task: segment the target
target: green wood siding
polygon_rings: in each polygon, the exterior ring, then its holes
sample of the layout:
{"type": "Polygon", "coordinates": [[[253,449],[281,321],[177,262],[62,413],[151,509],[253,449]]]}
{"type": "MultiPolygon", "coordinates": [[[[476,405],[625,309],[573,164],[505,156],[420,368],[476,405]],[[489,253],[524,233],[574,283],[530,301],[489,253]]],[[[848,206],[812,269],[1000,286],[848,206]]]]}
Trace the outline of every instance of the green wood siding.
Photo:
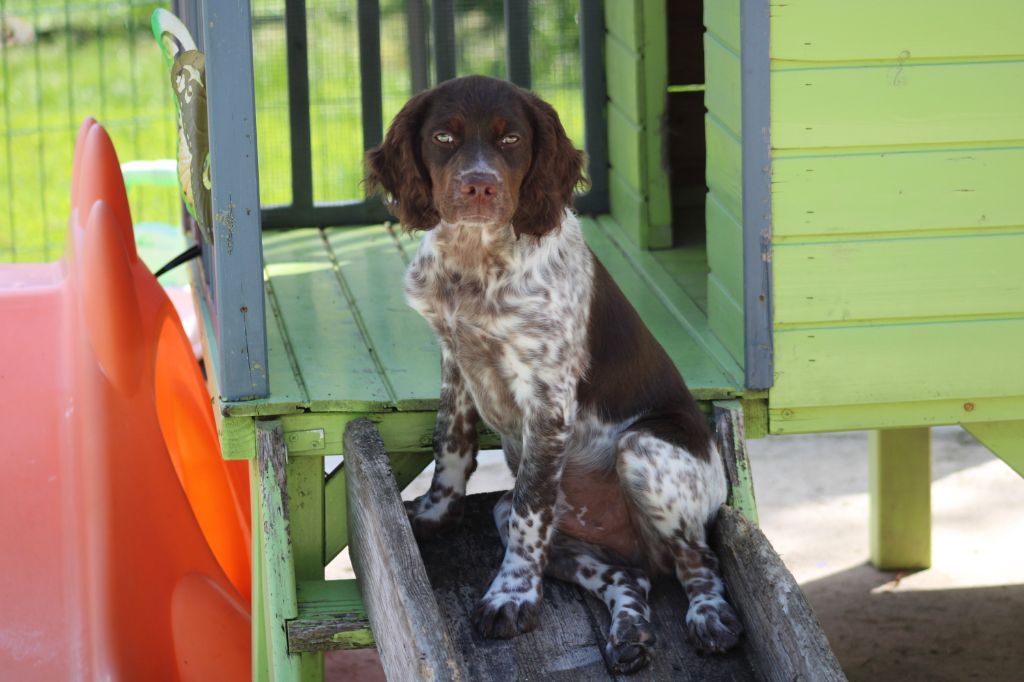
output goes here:
{"type": "Polygon", "coordinates": [[[641,248],[668,248],[672,241],[671,208],[667,173],[663,170],[661,131],[667,85],[667,54],[664,0],[639,0],[635,2],[604,2],[607,32],[605,48],[608,95],[608,121],[611,211],[633,242],[641,248]]]}
{"type": "Polygon", "coordinates": [[[1024,3],[1002,0],[975,3],[967,13],[961,3],[867,0],[854,6],[839,0],[772,1],[772,53],[773,239],[775,382],[769,396],[770,429],[775,433],[857,428],[893,427],[1007,419],[1024,404],[1024,207],[1017,181],[1024,173],[1024,3]]]}
{"type": "Polygon", "coordinates": [[[743,213],[741,127],[742,112],[741,85],[739,0],[727,0],[723,2],[704,2],[704,19],[707,30],[704,37],[705,77],[705,94],[706,182],[709,187],[705,205],[705,218],[707,229],[708,285],[708,318],[710,327],[741,367],[744,362],[743,265],[742,217],[743,213]]]}

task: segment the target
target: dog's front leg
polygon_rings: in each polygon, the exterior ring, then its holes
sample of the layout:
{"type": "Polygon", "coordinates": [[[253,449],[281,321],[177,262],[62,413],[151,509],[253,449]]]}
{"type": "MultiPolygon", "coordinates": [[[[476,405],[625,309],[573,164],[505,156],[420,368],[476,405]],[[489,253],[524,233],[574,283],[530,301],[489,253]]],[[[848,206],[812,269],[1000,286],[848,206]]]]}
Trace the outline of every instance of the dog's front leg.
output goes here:
{"type": "Polygon", "coordinates": [[[477,426],[479,418],[471,397],[452,354],[442,345],[442,379],[440,401],[433,437],[434,473],[429,491],[415,500],[406,502],[406,509],[416,537],[423,539],[431,537],[460,519],[468,479],[475,469],[478,450],[477,426]]]}
{"type": "Polygon", "coordinates": [[[542,576],[548,559],[550,543],[557,523],[556,508],[566,444],[570,429],[568,404],[575,404],[574,400],[544,401],[524,414],[523,449],[513,493],[512,509],[509,516],[508,541],[500,570],[474,612],[474,620],[481,633],[486,637],[508,638],[535,628],[539,622],[539,611],[542,594],[542,576]]]}

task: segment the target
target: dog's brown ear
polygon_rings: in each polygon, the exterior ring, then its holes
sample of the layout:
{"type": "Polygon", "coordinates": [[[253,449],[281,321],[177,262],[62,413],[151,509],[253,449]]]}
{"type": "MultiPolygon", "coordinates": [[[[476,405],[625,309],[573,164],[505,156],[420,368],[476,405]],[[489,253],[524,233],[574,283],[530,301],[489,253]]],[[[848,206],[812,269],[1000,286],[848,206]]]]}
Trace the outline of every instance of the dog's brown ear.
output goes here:
{"type": "Polygon", "coordinates": [[[585,155],[575,148],[567,136],[554,108],[536,96],[526,93],[527,110],[533,124],[533,157],[530,170],[521,187],[517,209],[511,221],[517,236],[523,234],[542,236],[560,225],[566,208],[572,206],[574,192],[577,186],[586,185],[583,171],[585,155]]]}
{"type": "Polygon", "coordinates": [[[440,218],[433,202],[430,177],[425,168],[420,155],[420,128],[427,111],[432,93],[428,91],[413,97],[395,117],[382,144],[366,153],[366,169],[365,186],[370,194],[384,193],[387,208],[400,222],[406,230],[430,229],[436,226],[440,218]]]}

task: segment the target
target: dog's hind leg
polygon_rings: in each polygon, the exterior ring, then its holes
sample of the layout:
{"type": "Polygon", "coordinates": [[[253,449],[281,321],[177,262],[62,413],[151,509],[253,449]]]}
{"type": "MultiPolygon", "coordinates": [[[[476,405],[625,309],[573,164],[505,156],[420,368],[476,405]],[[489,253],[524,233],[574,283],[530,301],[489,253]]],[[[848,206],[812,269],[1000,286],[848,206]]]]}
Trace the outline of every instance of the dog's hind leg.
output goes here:
{"type": "Polygon", "coordinates": [[[657,537],[663,544],[689,600],[686,622],[688,633],[700,652],[725,652],[736,644],[743,629],[738,616],[725,598],[725,586],[721,576],[717,557],[706,541],[706,530],[726,496],[726,482],[722,462],[712,446],[708,459],[696,457],[680,447],[642,431],[627,433],[620,439],[617,468],[624,487],[636,508],[647,532],[657,537]]]}
{"type": "MultiPolygon", "coordinates": [[[[651,587],[650,580],[641,569],[624,565],[617,557],[590,544],[556,531],[552,541],[550,558],[545,570],[545,576],[575,584],[589,592],[604,603],[610,612],[611,620],[605,652],[608,666],[614,673],[625,674],[634,672],[649,664],[649,648],[655,643],[655,636],[650,623],[650,610],[648,599],[651,587]]],[[[512,493],[508,492],[495,506],[494,516],[503,544],[507,544],[509,520],[512,504],[512,493]]]]}

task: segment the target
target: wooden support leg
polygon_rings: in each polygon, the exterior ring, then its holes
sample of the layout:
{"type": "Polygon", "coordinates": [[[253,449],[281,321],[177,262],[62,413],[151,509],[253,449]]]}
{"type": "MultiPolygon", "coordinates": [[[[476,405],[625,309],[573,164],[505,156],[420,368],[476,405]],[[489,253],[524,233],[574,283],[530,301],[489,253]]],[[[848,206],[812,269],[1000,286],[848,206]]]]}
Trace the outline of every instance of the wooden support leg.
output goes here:
{"type": "Polygon", "coordinates": [[[870,543],[871,561],[878,569],[887,570],[928,568],[931,564],[931,497],[930,429],[920,428],[881,430],[872,433],[870,439],[869,479],[870,493],[870,543]]]}
{"type": "MultiPolygon", "coordinates": [[[[253,503],[260,506],[259,523],[253,525],[253,534],[260,536],[261,586],[254,585],[252,590],[262,589],[262,617],[265,626],[263,638],[266,648],[265,658],[270,681],[278,682],[299,680],[301,676],[300,657],[289,654],[285,622],[298,614],[294,563],[288,529],[289,509],[285,499],[287,492],[287,452],[280,420],[262,420],[256,422],[257,436],[256,460],[258,475],[258,490],[253,503]]],[[[254,672],[254,680],[263,677],[262,673],[254,672]]]]}

